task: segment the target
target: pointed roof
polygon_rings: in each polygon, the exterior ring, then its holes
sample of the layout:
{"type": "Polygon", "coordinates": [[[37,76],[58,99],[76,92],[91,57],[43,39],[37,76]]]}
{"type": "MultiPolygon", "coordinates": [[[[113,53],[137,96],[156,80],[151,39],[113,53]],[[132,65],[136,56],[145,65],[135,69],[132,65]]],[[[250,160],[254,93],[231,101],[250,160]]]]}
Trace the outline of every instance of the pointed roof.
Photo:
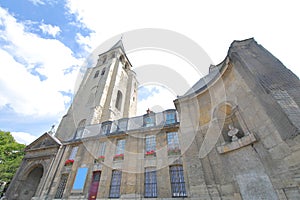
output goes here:
{"type": "Polygon", "coordinates": [[[124,45],[123,47],[122,36],[119,41],[116,41],[118,42],[114,44],[109,50],[109,51],[117,48],[121,48],[123,51],[124,52],[125,52],[124,45]]]}

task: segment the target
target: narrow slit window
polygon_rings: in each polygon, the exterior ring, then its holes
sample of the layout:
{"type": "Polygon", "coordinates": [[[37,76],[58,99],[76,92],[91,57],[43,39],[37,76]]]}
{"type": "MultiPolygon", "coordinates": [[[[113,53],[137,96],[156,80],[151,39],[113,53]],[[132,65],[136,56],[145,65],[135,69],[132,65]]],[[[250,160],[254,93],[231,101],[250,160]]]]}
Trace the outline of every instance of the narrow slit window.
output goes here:
{"type": "Polygon", "coordinates": [[[121,110],[122,98],[122,92],[119,90],[117,94],[117,97],[115,107],[119,110],[121,110]]]}
{"type": "Polygon", "coordinates": [[[99,71],[98,69],[95,73],[94,78],[97,78],[99,75],[99,71]]]}

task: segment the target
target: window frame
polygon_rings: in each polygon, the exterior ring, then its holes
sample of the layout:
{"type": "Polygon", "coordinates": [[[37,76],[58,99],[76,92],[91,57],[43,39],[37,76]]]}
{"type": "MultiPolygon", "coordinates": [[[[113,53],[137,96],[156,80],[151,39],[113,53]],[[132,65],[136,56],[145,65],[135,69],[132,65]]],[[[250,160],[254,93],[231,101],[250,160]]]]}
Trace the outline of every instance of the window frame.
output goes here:
{"type": "Polygon", "coordinates": [[[143,117],[143,126],[146,127],[151,127],[155,126],[155,114],[153,113],[149,113],[151,114],[145,114],[143,117]]]}
{"type": "Polygon", "coordinates": [[[71,160],[75,160],[78,150],[79,147],[77,146],[72,146],[72,148],[68,159],[71,160]]]}
{"type": "Polygon", "coordinates": [[[144,177],[144,197],[147,198],[156,198],[158,196],[157,189],[157,173],[156,169],[152,167],[147,167],[149,168],[145,168],[144,177]]]}
{"type": "Polygon", "coordinates": [[[117,140],[116,149],[115,155],[122,154],[124,154],[125,153],[126,139],[124,138],[120,139],[117,140]],[[123,143],[124,144],[121,143],[122,141],[123,143]]]}
{"type": "Polygon", "coordinates": [[[112,121],[106,121],[105,123],[104,121],[101,125],[101,132],[100,130],[101,135],[108,135],[111,131],[112,121]]]}
{"type": "Polygon", "coordinates": [[[185,186],[184,173],[183,166],[181,165],[171,165],[169,168],[170,179],[172,196],[173,198],[175,197],[179,198],[180,197],[187,197],[186,184],[185,186]]]}
{"type": "Polygon", "coordinates": [[[54,198],[57,199],[62,199],[63,197],[64,192],[65,190],[69,175],[68,173],[64,174],[61,174],[60,180],[57,188],[56,191],[54,198]]]}
{"type": "Polygon", "coordinates": [[[169,125],[174,124],[177,122],[177,117],[176,110],[169,110],[164,112],[165,121],[165,125],[169,125]],[[169,117],[169,116],[173,116],[174,117],[169,117]]]}
{"type": "Polygon", "coordinates": [[[100,70],[96,70],[96,71],[93,78],[97,78],[99,76],[100,70]]]}
{"type": "Polygon", "coordinates": [[[115,108],[117,108],[120,112],[122,110],[122,106],[123,96],[122,92],[119,90],[118,89],[117,96],[115,104],[115,108]]]}
{"type": "Polygon", "coordinates": [[[145,155],[150,154],[152,155],[152,151],[155,156],[156,148],[156,135],[146,135],[145,140],[145,155]]]}
{"type": "Polygon", "coordinates": [[[122,171],[120,170],[113,170],[112,173],[110,187],[109,194],[109,198],[119,198],[120,196],[120,192],[122,177],[122,171]]]}

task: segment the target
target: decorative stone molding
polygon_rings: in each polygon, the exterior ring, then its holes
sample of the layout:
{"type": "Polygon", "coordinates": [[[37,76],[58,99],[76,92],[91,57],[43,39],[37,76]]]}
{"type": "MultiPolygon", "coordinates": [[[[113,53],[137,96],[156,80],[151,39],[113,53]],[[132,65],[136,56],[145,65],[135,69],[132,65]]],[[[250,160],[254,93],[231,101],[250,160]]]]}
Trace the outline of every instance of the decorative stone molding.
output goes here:
{"type": "Polygon", "coordinates": [[[247,146],[257,141],[253,133],[248,133],[250,134],[243,136],[245,137],[239,138],[239,139],[223,145],[217,147],[217,151],[221,154],[227,153],[234,150],[241,148],[245,146],[247,146]]]}

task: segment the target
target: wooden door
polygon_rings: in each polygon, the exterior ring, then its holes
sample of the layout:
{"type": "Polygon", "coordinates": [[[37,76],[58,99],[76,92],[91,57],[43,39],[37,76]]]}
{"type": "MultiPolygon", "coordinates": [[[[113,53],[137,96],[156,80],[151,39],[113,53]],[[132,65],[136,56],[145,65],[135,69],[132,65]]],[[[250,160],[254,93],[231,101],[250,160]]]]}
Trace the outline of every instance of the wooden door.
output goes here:
{"type": "Polygon", "coordinates": [[[94,171],[93,173],[91,187],[90,185],[89,196],[89,200],[93,200],[97,198],[97,195],[99,183],[101,175],[101,171],[94,171]]]}

